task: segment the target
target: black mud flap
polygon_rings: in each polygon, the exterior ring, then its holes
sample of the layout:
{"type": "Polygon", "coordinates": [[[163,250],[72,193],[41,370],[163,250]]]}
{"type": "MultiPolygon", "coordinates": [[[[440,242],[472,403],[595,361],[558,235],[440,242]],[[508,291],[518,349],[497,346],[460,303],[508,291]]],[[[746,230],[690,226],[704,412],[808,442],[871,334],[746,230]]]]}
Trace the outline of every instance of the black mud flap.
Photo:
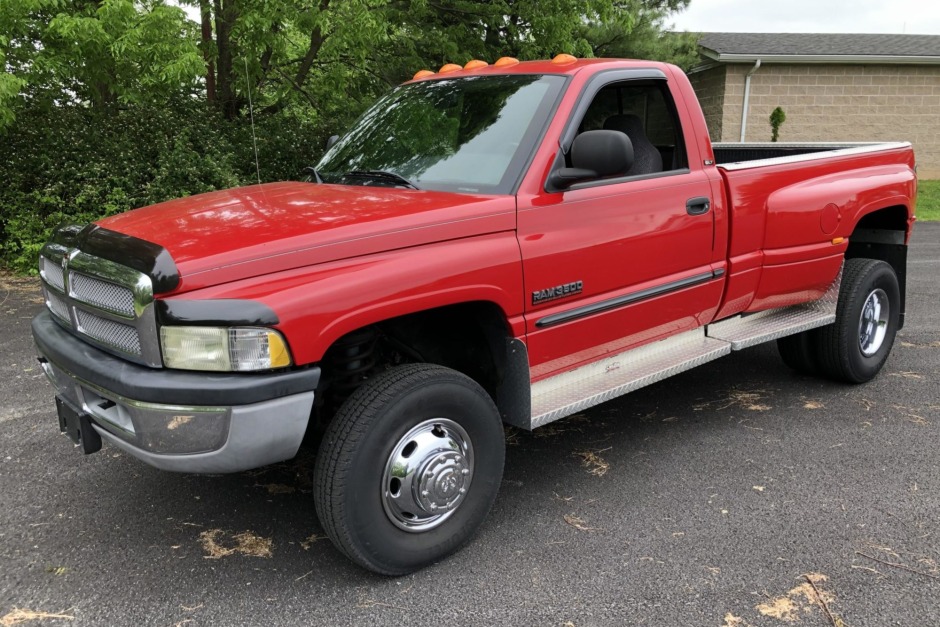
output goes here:
{"type": "Polygon", "coordinates": [[[60,431],[68,435],[71,440],[80,448],[84,454],[90,454],[99,451],[102,447],[102,441],[100,435],[93,428],[87,414],[76,411],[67,403],[57,396],[56,401],[60,431]]]}

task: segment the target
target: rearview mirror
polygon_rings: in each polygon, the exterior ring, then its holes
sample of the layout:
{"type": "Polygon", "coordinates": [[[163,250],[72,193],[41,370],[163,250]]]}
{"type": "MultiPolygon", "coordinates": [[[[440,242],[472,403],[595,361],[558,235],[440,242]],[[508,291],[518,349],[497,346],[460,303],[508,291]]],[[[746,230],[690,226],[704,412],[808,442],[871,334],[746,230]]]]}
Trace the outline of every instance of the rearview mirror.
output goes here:
{"type": "Polygon", "coordinates": [[[329,150],[339,139],[339,135],[333,135],[328,138],[328,139],[326,143],[326,150],[329,150]]]}

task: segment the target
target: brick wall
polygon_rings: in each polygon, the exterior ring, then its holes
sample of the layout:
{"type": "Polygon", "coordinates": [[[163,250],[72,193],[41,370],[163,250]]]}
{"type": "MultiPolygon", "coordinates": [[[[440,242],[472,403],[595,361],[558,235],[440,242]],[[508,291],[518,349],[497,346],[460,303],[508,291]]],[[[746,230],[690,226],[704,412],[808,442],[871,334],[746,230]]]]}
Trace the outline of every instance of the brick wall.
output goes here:
{"type": "MultiPolygon", "coordinates": [[[[940,66],[866,65],[763,65],[752,77],[746,141],[770,141],[769,115],[776,106],[783,107],[787,118],[780,131],[780,141],[910,141],[914,145],[920,179],[940,179],[940,66]]],[[[720,123],[708,121],[713,140],[739,141],[740,135],[745,75],[753,66],[749,64],[727,65],[724,102],[720,123]]],[[[711,109],[712,88],[706,80],[702,89],[711,109]]]]}
{"type": "Polygon", "coordinates": [[[709,69],[690,73],[689,78],[694,88],[704,113],[709,131],[713,141],[717,141],[722,135],[723,123],[722,108],[725,103],[725,82],[726,66],[718,66],[709,69]]]}

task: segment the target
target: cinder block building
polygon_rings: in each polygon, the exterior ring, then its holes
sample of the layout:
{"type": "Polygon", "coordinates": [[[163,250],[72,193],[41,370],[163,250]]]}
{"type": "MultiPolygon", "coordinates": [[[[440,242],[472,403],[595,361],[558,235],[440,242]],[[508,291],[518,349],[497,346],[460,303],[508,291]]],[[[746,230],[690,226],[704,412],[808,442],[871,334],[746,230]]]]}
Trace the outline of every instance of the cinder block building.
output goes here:
{"type": "Polygon", "coordinates": [[[736,142],[767,142],[771,140],[770,113],[779,105],[787,116],[780,132],[779,142],[909,141],[914,145],[920,178],[940,180],[940,35],[705,33],[699,42],[703,63],[689,74],[703,108],[713,141],[736,142]]]}

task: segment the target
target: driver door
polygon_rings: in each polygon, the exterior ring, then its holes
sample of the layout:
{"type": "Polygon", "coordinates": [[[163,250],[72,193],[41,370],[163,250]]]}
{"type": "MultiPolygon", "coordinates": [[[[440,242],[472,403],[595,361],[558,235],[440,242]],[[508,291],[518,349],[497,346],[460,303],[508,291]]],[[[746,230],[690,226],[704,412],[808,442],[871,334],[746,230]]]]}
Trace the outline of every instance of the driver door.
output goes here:
{"type": "Polygon", "coordinates": [[[585,106],[576,107],[568,126],[580,132],[604,128],[627,133],[635,152],[634,166],[621,176],[579,183],[561,192],[542,192],[533,198],[519,199],[518,234],[523,260],[526,303],[527,340],[532,378],[536,380],[708,323],[719,303],[724,283],[712,266],[714,225],[710,179],[699,164],[690,167],[678,113],[664,75],[662,79],[611,80],[585,87],[594,93],[585,106]]]}

